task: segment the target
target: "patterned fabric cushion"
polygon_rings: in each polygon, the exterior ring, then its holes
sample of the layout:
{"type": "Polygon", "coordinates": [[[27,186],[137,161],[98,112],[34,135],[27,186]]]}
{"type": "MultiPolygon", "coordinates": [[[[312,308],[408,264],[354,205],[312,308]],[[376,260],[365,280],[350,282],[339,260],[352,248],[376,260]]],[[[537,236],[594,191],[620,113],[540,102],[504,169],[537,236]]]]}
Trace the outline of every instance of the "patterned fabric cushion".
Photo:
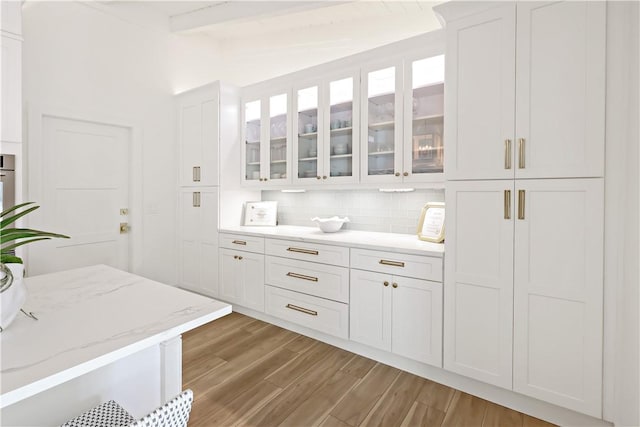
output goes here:
{"type": "Polygon", "coordinates": [[[127,427],[186,427],[191,409],[193,400],[193,393],[189,388],[173,399],[144,417],[132,423],[127,427]]]}
{"type": "Polygon", "coordinates": [[[79,416],[61,425],[61,427],[127,427],[135,420],[128,412],[113,400],[111,400],[95,407],[79,416]]]}

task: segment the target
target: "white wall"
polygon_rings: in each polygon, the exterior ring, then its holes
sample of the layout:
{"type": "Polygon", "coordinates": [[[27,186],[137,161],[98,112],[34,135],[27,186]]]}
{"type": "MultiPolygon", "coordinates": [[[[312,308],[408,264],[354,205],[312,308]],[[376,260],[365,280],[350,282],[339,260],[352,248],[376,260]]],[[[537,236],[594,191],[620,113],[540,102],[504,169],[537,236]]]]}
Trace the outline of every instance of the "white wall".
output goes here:
{"type": "MultiPolygon", "coordinates": [[[[72,111],[87,117],[112,117],[138,127],[142,148],[142,163],[135,166],[142,174],[142,218],[137,225],[143,228],[139,245],[140,255],[132,271],[166,283],[176,283],[175,221],[175,201],[176,187],[174,117],[171,82],[169,75],[169,36],[166,17],[156,17],[131,5],[121,4],[117,8],[109,4],[72,2],[26,2],[23,8],[24,40],[23,60],[24,102],[26,106],[41,109],[44,114],[51,108],[72,111]]],[[[28,150],[30,140],[27,134],[25,145],[28,150]]]]}

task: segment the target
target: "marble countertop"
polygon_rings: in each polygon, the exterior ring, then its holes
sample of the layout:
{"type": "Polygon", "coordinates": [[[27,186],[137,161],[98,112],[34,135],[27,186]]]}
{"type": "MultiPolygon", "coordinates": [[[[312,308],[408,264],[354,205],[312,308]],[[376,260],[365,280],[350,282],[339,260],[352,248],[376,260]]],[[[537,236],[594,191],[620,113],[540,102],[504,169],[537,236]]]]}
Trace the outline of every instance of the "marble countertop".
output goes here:
{"type": "Polygon", "coordinates": [[[275,227],[241,226],[224,227],[219,231],[223,233],[234,233],[282,239],[350,247],[430,256],[443,257],[444,251],[444,244],[427,242],[419,240],[416,235],[348,230],[341,230],[335,233],[325,233],[315,227],[309,227],[280,225],[275,227]]]}
{"type": "Polygon", "coordinates": [[[231,305],[102,265],[81,268],[24,279],[29,294],[24,309],[33,313],[39,320],[35,321],[21,314],[0,336],[0,408],[4,407],[137,352],[167,340],[230,313],[231,305]]]}

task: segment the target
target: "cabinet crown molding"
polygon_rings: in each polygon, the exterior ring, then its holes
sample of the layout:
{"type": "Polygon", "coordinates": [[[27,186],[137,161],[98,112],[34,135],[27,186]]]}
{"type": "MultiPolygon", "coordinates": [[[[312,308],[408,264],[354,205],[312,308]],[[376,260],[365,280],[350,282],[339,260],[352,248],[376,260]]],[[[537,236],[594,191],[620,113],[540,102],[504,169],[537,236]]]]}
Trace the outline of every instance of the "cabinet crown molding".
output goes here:
{"type": "Polygon", "coordinates": [[[474,15],[481,12],[509,3],[510,2],[492,1],[449,1],[433,7],[433,10],[442,26],[446,28],[446,24],[468,16],[474,15]]]}

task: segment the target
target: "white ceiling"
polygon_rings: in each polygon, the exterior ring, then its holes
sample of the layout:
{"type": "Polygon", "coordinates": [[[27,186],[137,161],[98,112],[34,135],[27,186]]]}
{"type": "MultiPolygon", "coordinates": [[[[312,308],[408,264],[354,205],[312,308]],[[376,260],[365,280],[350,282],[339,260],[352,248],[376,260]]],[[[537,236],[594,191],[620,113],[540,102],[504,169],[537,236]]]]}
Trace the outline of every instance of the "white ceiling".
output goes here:
{"type": "Polygon", "coordinates": [[[385,31],[379,25],[386,20],[395,25],[404,20],[413,22],[424,20],[425,24],[424,32],[437,29],[430,24],[434,22],[432,8],[439,1],[407,0],[364,0],[350,1],[328,0],[290,0],[286,1],[260,0],[229,0],[225,1],[147,1],[143,3],[163,13],[169,18],[171,30],[175,32],[205,35],[218,40],[241,39],[275,33],[289,33],[316,27],[331,28],[332,25],[347,25],[351,22],[360,26],[370,20],[373,26],[370,31],[385,31]]]}

